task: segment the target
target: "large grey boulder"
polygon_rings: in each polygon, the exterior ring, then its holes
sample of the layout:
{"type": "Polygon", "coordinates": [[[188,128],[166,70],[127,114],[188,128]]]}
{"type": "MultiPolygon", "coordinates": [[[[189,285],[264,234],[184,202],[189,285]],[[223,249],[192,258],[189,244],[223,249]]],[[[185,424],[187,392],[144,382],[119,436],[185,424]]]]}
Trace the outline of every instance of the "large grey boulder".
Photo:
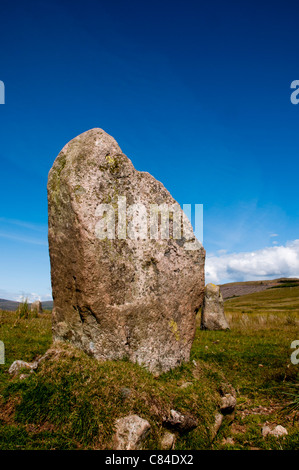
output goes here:
{"type": "Polygon", "coordinates": [[[226,330],[230,328],[224,313],[224,305],[222,295],[219,286],[209,283],[205,288],[204,298],[202,310],[201,321],[201,329],[212,330],[226,330]]]}
{"type": "Polygon", "coordinates": [[[54,303],[53,316],[53,328],[54,338],[71,342],[99,360],[126,358],[145,366],[154,373],[161,373],[189,360],[191,346],[194,338],[196,313],[202,302],[204,287],[204,272],[205,250],[195,238],[191,225],[183,215],[182,210],[163,185],[148,173],[137,171],[130,160],[124,155],[115,140],[101,129],[93,129],[78,136],[66,145],[55,160],[48,179],[49,241],[52,286],[54,303]],[[182,227],[182,220],[184,224],[183,236],[177,236],[182,227]],[[172,210],[165,217],[165,207],[172,210]]]}

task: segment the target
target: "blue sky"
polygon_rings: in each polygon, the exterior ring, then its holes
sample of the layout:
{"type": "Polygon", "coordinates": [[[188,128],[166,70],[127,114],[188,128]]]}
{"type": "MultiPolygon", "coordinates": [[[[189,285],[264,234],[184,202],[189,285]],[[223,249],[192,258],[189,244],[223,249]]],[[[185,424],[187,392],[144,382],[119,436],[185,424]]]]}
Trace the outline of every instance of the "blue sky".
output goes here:
{"type": "Polygon", "coordinates": [[[45,299],[51,295],[47,237],[47,205],[46,192],[47,174],[60,150],[72,138],[92,127],[100,127],[113,136],[138,170],[148,171],[163,183],[180,204],[202,203],[204,207],[204,245],[207,251],[207,280],[218,282],[282,276],[299,276],[299,260],[298,151],[299,106],[292,105],[290,83],[299,78],[298,2],[276,1],[146,1],[14,1],[1,0],[1,45],[0,78],[5,84],[5,104],[0,106],[0,148],[1,170],[0,201],[0,297],[13,298],[23,295],[45,299]],[[259,261],[249,267],[248,256],[259,261]]]}

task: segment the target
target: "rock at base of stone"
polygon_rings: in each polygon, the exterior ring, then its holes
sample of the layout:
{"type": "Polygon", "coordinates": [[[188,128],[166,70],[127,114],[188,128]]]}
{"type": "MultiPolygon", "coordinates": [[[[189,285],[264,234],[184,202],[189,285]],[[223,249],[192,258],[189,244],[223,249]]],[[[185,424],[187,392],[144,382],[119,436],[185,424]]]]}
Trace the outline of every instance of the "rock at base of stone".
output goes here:
{"type": "Polygon", "coordinates": [[[226,330],[230,329],[230,328],[224,313],[224,305],[222,295],[219,286],[212,284],[208,284],[205,288],[204,298],[203,302],[201,318],[201,329],[206,330],[226,330]]]}

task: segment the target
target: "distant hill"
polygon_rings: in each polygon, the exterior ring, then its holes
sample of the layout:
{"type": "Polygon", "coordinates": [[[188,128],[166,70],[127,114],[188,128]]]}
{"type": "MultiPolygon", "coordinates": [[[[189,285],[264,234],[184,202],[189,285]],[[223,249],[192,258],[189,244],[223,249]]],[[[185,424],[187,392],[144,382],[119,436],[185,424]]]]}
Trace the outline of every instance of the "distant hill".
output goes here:
{"type": "MultiPolygon", "coordinates": [[[[19,305],[19,302],[4,299],[0,299],[0,310],[15,311],[16,311],[19,305]]],[[[53,301],[43,301],[42,304],[43,309],[48,310],[52,310],[53,306],[53,301]]],[[[29,306],[31,305],[30,303],[29,306]]]]}
{"type": "Polygon", "coordinates": [[[299,286],[299,278],[280,278],[273,280],[250,281],[244,282],[236,282],[220,285],[220,289],[224,300],[231,298],[245,295],[263,291],[274,288],[295,287],[299,286]]]}

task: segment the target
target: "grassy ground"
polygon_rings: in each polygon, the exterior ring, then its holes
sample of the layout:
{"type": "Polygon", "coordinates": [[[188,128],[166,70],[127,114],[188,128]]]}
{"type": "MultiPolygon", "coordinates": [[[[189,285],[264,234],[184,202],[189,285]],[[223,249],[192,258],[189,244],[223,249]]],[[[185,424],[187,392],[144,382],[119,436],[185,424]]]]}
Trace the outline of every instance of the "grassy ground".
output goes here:
{"type": "Polygon", "coordinates": [[[220,433],[214,446],[216,448],[223,448],[248,449],[252,448],[273,449],[299,449],[299,422],[294,413],[282,413],[281,409],[290,401],[288,394],[292,383],[298,384],[299,372],[299,366],[291,363],[290,357],[293,350],[289,348],[293,340],[299,340],[299,287],[273,289],[225,301],[225,312],[232,328],[231,332],[206,332],[198,331],[196,345],[193,350],[193,355],[211,364],[216,364],[221,367],[227,378],[237,390],[238,396],[238,409],[235,422],[220,433]],[[285,426],[289,432],[289,436],[282,440],[261,437],[261,427],[266,421],[285,426]],[[234,445],[223,444],[222,436],[232,438],[234,445]]]}
{"type": "Polygon", "coordinates": [[[162,419],[173,408],[183,412],[188,411],[198,418],[199,428],[177,439],[176,449],[299,449],[299,423],[294,412],[283,413],[281,408],[289,402],[288,392],[289,384],[298,383],[299,365],[292,365],[290,359],[292,351],[290,347],[292,341],[299,339],[299,287],[290,287],[282,289],[273,289],[225,301],[226,314],[231,325],[231,332],[197,331],[189,363],[156,379],[141,367],[124,361],[99,363],[84,354],[70,347],[60,347],[37,371],[24,380],[12,379],[8,373],[9,366],[16,359],[31,361],[46,351],[51,346],[51,320],[49,312],[36,318],[18,319],[16,314],[9,312],[0,312],[0,340],[4,341],[6,349],[6,365],[0,365],[0,449],[49,449],[108,448],[112,446],[113,425],[116,418],[132,413],[136,413],[150,422],[152,430],[147,442],[147,448],[158,449],[163,432],[162,419]],[[218,390],[220,383],[226,380],[237,389],[237,413],[233,423],[225,422],[216,438],[212,439],[210,430],[219,399],[218,390]],[[261,426],[267,422],[287,427],[289,435],[282,439],[261,437],[261,426]],[[180,388],[185,381],[193,384],[186,388],[180,388]]]}

